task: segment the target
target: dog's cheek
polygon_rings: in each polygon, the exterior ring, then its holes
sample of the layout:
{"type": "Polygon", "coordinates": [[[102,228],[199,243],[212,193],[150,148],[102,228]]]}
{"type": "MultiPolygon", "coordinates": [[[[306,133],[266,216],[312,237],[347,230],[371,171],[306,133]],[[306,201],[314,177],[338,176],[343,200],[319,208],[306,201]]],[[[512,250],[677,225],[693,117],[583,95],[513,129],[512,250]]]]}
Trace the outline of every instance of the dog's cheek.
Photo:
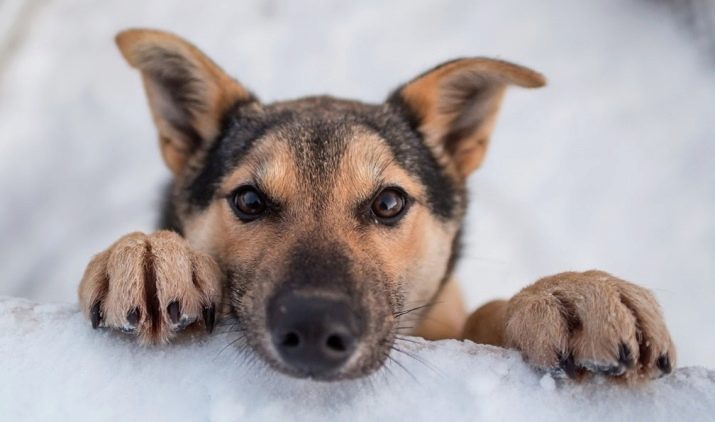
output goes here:
{"type": "Polygon", "coordinates": [[[231,273],[229,285],[229,298],[232,317],[231,325],[226,330],[235,332],[243,339],[235,345],[239,348],[247,348],[260,357],[262,361],[279,371],[283,371],[280,360],[272,347],[268,331],[265,312],[265,304],[271,290],[266,284],[257,282],[257,271],[251,270],[249,266],[235,267],[231,273]]]}
{"type": "Polygon", "coordinates": [[[401,288],[404,293],[404,301],[406,307],[420,306],[430,301],[439,290],[450,270],[450,259],[458,226],[455,222],[444,222],[439,220],[424,207],[419,207],[402,237],[397,245],[391,245],[390,250],[395,258],[392,265],[393,279],[400,280],[401,288]]]}

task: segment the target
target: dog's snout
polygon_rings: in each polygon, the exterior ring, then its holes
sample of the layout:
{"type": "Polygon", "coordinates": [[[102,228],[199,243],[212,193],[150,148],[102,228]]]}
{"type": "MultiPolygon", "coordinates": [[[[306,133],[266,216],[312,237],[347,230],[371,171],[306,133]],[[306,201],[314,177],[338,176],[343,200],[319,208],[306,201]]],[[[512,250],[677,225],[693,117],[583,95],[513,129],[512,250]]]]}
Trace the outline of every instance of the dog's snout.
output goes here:
{"type": "Polygon", "coordinates": [[[278,296],[271,300],[268,307],[268,321],[273,343],[284,362],[300,375],[321,378],[328,376],[342,366],[353,353],[362,334],[361,325],[347,300],[301,295],[293,293],[286,293],[278,296]]]}

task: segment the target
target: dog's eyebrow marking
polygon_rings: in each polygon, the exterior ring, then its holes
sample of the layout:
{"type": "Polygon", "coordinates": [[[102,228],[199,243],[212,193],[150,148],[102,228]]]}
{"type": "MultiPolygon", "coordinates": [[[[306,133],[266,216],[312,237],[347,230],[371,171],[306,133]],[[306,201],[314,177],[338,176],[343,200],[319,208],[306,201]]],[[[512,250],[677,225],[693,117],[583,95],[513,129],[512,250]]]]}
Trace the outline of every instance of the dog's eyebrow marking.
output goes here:
{"type": "Polygon", "coordinates": [[[240,165],[242,161],[259,140],[263,139],[266,134],[278,126],[284,121],[291,119],[285,115],[291,113],[276,113],[267,118],[260,112],[245,110],[239,103],[236,108],[231,109],[228,115],[223,119],[225,123],[221,133],[212,144],[207,152],[200,171],[195,175],[186,188],[189,203],[200,210],[206,208],[214,197],[221,181],[230,171],[240,165]]]}

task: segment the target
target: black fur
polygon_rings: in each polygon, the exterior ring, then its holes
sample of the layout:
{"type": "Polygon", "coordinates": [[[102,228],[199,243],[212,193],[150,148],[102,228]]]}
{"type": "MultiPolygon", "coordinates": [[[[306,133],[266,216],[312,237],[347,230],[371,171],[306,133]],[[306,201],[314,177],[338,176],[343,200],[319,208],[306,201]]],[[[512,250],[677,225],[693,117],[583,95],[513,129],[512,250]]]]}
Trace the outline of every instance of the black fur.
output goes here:
{"type": "Polygon", "coordinates": [[[453,239],[450,252],[450,256],[448,262],[446,271],[441,281],[440,287],[444,286],[449,280],[453,274],[457,264],[461,256],[463,248],[463,230],[464,229],[460,228],[453,239]]]}
{"type": "Polygon", "coordinates": [[[161,209],[158,224],[159,229],[166,230],[170,230],[183,235],[183,230],[179,216],[177,215],[176,208],[174,204],[174,184],[172,182],[165,185],[161,205],[161,209]]]}
{"type": "MultiPolygon", "coordinates": [[[[306,242],[306,246],[300,247],[293,251],[281,288],[293,292],[321,292],[337,294],[346,299],[356,299],[357,295],[354,289],[357,284],[350,273],[351,262],[347,256],[341,252],[341,245],[323,244],[319,246],[306,242]]],[[[359,309],[361,304],[356,302],[353,309],[359,309]]]]}
{"type": "Polygon", "coordinates": [[[202,95],[203,90],[203,82],[197,78],[195,66],[179,53],[162,48],[151,48],[143,52],[140,65],[146,70],[146,76],[157,89],[161,96],[168,98],[167,103],[173,105],[173,111],[166,114],[171,125],[182,134],[188,148],[192,151],[198,149],[201,143],[201,138],[191,123],[192,111],[204,107],[202,95]]]}

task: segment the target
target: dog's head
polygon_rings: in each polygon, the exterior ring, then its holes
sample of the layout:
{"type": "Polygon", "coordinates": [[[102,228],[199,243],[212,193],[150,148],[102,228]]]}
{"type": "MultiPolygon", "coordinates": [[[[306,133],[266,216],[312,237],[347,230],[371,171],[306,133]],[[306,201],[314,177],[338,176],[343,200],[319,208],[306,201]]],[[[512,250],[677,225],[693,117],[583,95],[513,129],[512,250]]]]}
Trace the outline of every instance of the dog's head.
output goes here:
{"type": "Polygon", "coordinates": [[[165,162],[175,176],[171,201],[174,228],[182,232],[193,247],[211,254],[227,274],[225,299],[243,331],[247,342],[268,364],[287,374],[326,380],[364,376],[383,365],[398,332],[418,322],[401,322],[400,316],[430,302],[449,278],[457,252],[459,232],[465,208],[465,178],[481,164],[506,86],[538,87],[544,84],[543,77],[532,70],[502,61],[479,58],[459,59],[440,65],[395,90],[383,104],[368,104],[320,96],[264,105],[192,45],[173,35],[157,31],[131,30],[119,34],[116,41],[128,62],[141,71],[165,162]]]}

